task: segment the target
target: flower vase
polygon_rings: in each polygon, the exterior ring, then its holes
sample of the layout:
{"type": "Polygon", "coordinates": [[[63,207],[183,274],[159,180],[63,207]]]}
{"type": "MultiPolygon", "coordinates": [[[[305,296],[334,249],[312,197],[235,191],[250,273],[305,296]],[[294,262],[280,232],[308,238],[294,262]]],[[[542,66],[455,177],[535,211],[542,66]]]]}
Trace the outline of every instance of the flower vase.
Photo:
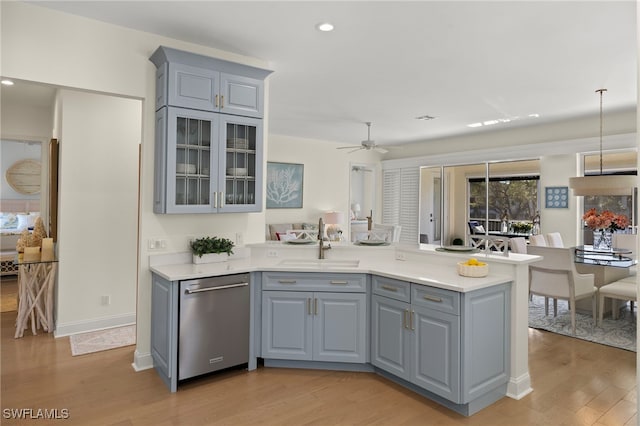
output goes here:
{"type": "Polygon", "coordinates": [[[604,229],[598,229],[593,231],[593,246],[594,250],[605,251],[612,251],[612,232],[608,230],[604,229]]]}

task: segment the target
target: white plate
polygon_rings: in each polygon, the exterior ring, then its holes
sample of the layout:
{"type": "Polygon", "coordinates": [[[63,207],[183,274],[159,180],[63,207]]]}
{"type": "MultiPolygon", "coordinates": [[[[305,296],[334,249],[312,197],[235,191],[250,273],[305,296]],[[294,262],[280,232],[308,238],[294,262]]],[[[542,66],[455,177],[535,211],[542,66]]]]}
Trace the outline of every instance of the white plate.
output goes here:
{"type": "Polygon", "coordinates": [[[442,248],[447,251],[466,252],[472,252],[477,250],[477,249],[473,247],[463,246],[443,246],[442,248]]]}
{"type": "Polygon", "coordinates": [[[383,240],[362,240],[358,242],[361,245],[363,245],[378,246],[387,244],[387,242],[383,240]]]}
{"type": "Polygon", "coordinates": [[[312,240],[304,239],[293,239],[295,240],[290,240],[286,241],[286,243],[291,244],[312,244],[316,241],[312,240]]]}

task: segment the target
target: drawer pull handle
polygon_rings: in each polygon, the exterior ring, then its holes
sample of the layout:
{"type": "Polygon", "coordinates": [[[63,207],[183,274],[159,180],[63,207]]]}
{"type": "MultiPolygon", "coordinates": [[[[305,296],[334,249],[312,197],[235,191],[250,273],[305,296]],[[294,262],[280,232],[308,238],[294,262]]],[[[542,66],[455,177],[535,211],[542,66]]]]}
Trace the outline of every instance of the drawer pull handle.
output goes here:
{"type": "Polygon", "coordinates": [[[295,284],[296,282],[296,280],[294,279],[281,279],[277,281],[281,284],[295,284]]]}
{"type": "Polygon", "coordinates": [[[438,297],[427,295],[425,295],[424,298],[425,299],[429,301],[440,303],[442,303],[442,299],[438,297]]]}
{"type": "Polygon", "coordinates": [[[392,286],[386,285],[382,285],[381,288],[389,291],[396,292],[398,291],[398,288],[392,286]]]}
{"type": "Polygon", "coordinates": [[[330,284],[335,285],[348,285],[348,281],[336,280],[332,280],[331,279],[330,284]]]}

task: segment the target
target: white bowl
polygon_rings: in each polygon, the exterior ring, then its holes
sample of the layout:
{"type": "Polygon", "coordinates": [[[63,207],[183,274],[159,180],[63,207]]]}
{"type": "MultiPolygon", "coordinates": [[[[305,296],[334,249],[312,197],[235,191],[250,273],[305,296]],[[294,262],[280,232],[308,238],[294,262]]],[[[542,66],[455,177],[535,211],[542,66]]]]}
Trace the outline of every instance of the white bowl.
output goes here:
{"type": "Polygon", "coordinates": [[[179,163],[177,164],[176,165],[176,173],[182,173],[195,174],[196,172],[196,165],[192,164],[183,163],[179,163]]]}
{"type": "Polygon", "coordinates": [[[247,176],[247,168],[227,168],[227,170],[226,171],[228,176],[247,176]]]}
{"type": "Polygon", "coordinates": [[[464,262],[458,262],[457,265],[458,274],[462,276],[469,277],[484,277],[488,275],[488,264],[480,265],[469,265],[464,262]]]}

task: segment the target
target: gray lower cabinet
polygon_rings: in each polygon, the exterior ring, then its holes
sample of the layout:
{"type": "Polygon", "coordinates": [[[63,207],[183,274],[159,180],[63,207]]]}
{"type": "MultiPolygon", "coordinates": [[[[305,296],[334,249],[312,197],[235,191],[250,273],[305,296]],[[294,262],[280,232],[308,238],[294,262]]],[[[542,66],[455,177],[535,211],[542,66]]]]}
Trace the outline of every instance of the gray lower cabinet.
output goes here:
{"type": "Polygon", "coordinates": [[[262,356],[266,359],[360,363],[366,362],[368,358],[366,276],[361,274],[281,273],[263,273],[262,309],[262,356]]]}
{"type": "Polygon", "coordinates": [[[402,380],[418,389],[426,390],[429,396],[435,395],[437,400],[464,414],[469,415],[503,396],[509,376],[509,303],[510,287],[506,284],[466,293],[460,293],[378,276],[373,276],[372,281],[373,294],[372,299],[371,363],[377,368],[402,380]]]}
{"type": "Polygon", "coordinates": [[[151,340],[151,353],[155,369],[167,386],[175,393],[177,386],[177,350],[178,344],[177,340],[178,332],[178,294],[179,286],[155,274],[152,274],[151,340]]]}

